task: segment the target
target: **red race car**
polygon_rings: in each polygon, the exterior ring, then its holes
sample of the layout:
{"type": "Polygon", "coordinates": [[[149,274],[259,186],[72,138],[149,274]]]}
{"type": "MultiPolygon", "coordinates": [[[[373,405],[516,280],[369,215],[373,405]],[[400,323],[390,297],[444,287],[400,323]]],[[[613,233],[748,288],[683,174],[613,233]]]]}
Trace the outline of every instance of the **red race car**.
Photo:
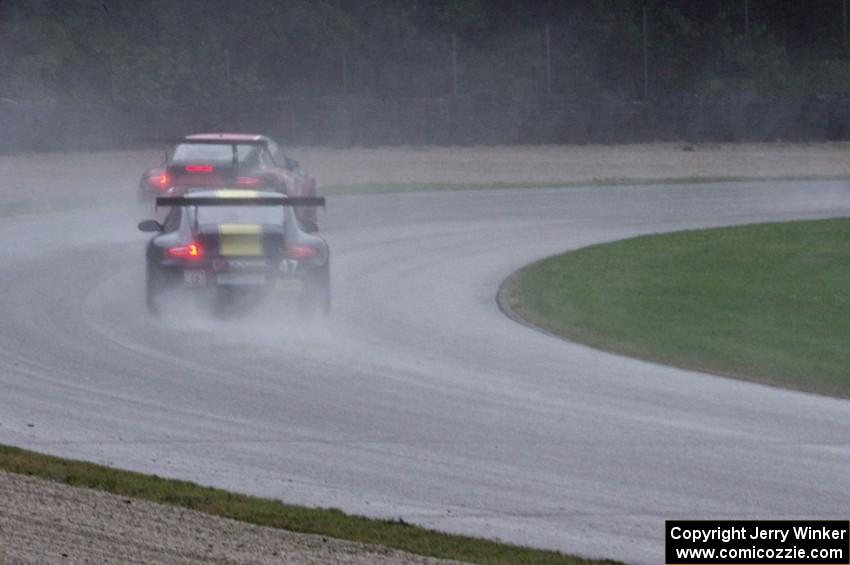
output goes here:
{"type": "MultiPolygon", "coordinates": [[[[140,181],[138,191],[140,201],[147,206],[153,206],[158,196],[181,196],[191,191],[215,188],[238,188],[276,191],[295,197],[317,197],[315,178],[305,173],[297,161],[286,156],[276,142],[267,136],[251,134],[215,133],[190,135],[176,140],[165,140],[169,147],[164,163],[145,172],[140,181]]],[[[296,207],[295,212],[305,231],[318,231],[316,207],[296,207]]]]}

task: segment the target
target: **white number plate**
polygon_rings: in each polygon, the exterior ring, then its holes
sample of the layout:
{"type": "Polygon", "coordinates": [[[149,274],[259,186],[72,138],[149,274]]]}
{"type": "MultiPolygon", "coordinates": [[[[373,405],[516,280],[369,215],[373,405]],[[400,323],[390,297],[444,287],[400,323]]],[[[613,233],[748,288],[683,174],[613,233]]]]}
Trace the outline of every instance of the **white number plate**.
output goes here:
{"type": "Polygon", "coordinates": [[[204,270],[192,269],[187,269],[183,271],[184,275],[184,282],[185,286],[194,287],[199,287],[206,286],[206,273],[204,270]]]}

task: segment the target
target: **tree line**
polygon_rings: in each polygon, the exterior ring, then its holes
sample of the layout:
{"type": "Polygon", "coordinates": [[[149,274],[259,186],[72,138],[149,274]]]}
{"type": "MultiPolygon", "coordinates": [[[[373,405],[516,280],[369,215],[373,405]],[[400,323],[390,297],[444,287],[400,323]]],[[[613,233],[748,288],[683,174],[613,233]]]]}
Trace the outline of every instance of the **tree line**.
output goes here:
{"type": "Polygon", "coordinates": [[[19,101],[73,100],[134,105],[179,104],[206,105],[265,97],[366,96],[431,97],[462,95],[537,96],[614,100],[661,99],[672,96],[717,97],[742,94],[763,97],[850,93],[846,0],[542,0],[534,2],[501,0],[0,0],[0,99],[19,101]]]}

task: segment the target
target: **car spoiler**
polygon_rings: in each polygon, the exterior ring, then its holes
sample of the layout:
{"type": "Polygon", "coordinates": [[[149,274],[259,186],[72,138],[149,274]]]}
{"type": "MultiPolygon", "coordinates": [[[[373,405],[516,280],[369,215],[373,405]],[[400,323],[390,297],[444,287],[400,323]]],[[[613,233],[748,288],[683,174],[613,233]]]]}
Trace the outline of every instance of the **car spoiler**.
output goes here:
{"type": "Polygon", "coordinates": [[[156,206],[180,207],[195,206],[310,206],[325,206],[325,197],[294,197],[266,195],[267,196],[226,196],[204,197],[156,197],[156,206]]]}
{"type": "Polygon", "coordinates": [[[185,137],[179,137],[175,138],[141,138],[137,141],[141,143],[172,145],[182,144],[203,145],[244,145],[267,146],[269,141],[265,139],[249,139],[241,140],[219,139],[214,138],[210,139],[197,139],[185,137]]]}
{"type": "Polygon", "coordinates": [[[235,169],[238,165],[237,146],[241,145],[258,146],[268,149],[268,140],[264,139],[231,140],[225,139],[197,139],[185,137],[181,138],[145,138],[138,141],[151,144],[153,143],[165,145],[169,147],[181,144],[202,145],[219,145],[230,146],[232,149],[232,164],[235,169]]]}

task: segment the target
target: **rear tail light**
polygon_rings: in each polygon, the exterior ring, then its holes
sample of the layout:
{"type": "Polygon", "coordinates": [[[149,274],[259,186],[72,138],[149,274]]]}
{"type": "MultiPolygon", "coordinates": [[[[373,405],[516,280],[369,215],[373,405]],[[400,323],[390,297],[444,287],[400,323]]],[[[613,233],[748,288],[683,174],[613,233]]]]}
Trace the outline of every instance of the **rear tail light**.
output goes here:
{"type": "Polygon", "coordinates": [[[241,186],[257,186],[262,183],[262,179],[255,177],[244,176],[240,176],[235,178],[235,184],[241,186]]]}
{"type": "Polygon", "coordinates": [[[310,246],[306,245],[302,245],[296,244],[297,245],[285,246],[284,251],[286,256],[293,258],[308,258],[312,257],[316,255],[316,249],[310,246]]]}
{"type": "Polygon", "coordinates": [[[203,254],[202,248],[198,243],[193,242],[188,244],[179,246],[171,247],[166,249],[166,254],[171,257],[192,260],[200,260],[203,254]]]}
{"type": "Polygon", "coordinates": [[[155,172],[147,176],[145,180],[146,184],[153,188],[164,189],[169,187],[170,183],[170,176],[164,173],[155,172]]]}
{"type": "Polygon", "coordinates": [[[213,172],[213,165],[187,165],[184,169],[188,172],[213,172]]]}

